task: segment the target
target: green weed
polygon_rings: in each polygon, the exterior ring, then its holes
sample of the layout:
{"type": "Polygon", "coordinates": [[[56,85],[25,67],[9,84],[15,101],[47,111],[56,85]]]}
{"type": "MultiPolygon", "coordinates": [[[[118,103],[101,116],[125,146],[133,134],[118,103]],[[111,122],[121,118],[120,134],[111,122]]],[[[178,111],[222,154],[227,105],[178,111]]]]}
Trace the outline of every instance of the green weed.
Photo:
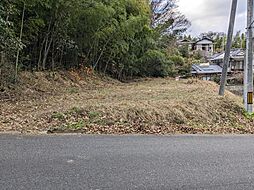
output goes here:
{"type": "Polygon", "coordinates": [[[65,119],[65,115],[62,113],[58,112],[54,112],[52,115],[52,118],[55,119],[64,120],[65,119]]]}
{"type": "Polygon", "coordinates": [[[252,120],[254,119],[254,113],[249,113],[245,111],[244,114],[244,115],[247,119],[252,120]]]}
{"type": "Polygon", "coordinates": [[[88,115],[91,120],[93,120],[99,117],[100,115],[100,113],[95,111],[90,111],[92,112],[88,112],[88,115]]]}
{"type": "Polygon", "coordinates": [[[65,128],[70,129],[75,129],[76,130],[81,129],[85,126],[85,122],[82,120],[76,123],[71,123],[66,125],[65,128]]]}
{"type": "Polygon", "coordinates": [[[69,88],[68,91],[68,93],[72,94],[76,94],[79,93],[79,89],[77,88],[69,88]]]}

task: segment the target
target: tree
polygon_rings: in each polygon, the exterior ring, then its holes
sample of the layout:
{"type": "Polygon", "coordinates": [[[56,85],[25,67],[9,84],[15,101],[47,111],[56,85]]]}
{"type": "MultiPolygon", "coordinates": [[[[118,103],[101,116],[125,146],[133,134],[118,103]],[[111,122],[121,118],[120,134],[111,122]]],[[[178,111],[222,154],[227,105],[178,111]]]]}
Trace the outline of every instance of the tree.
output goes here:
{"type": "MultiPolygon", "coordinates": [[[[145,60],[144,56],[148,56],[151,61],[151,56],[158,57],[164,56],[163,63],[168,59],[170,55],[176,54],[180,55],[180,53],[175,51],[175,33],[185,30],[189,23],[185,17],[175,10],[176,6],[175,1],[169,1],[169,4],[162,8],[160,12],[156,11],[159,4],[156,5],[148,0],[38,0],[1,0],[0,5],[0,42],[1,62],[0,69],[3,64],[14,68],[22,70],[38,70],[38,71],[75,68],[82,69],[85,67],[89,67],[99,72],[107,73],[114,77],[122,80],[128,77],[150,75],[147,71],[155,69],[150,67],[155,65],[151,65],[144,63],[140,65],[140,60],[145,60]],[[151,18],[155,18],[152,22],[155,28],[151,27],[151,18]]],[[[160,67],[166,69],[161,72],[169,74],[168,67],[160,67]]]]}
{"type": "Polygon", "coordinates": [[[14,53],[15,55],[16,47],[21,44],[19,44],[17,37],[16,39],[14,24],[11,19],[11,18],[15,13],[16,9],[15,8],[9,1],[5,0],[4,0],[0,2],[0,87],[5,85],[5,82],[13,82],[15,73],[13,65],[11,63],[15,58],[14,53]]]}
{"type": "Polygon", "coordinates": [[[238,31],[234,37],[233,38],[232,48],[242,48],[242,42],[241,35],[241,31],[238,31]]]}
{"type": "Polygon", "coordinates": [[[241,36],[241,47],[242,49],[246,49],[246,37],[244,33],[242,33],[241,36]]]}
{"type": "Polygon", "coordinates": [[[190,23],[186,17],[177,10],[177,7],[176,0],[152,0],[151,5],[153,14],[152,21],[152,25],[154,28],[158,28],[161,32],[166,33],[172,33],[176,34],[181,33],[186,31],[190,25],[190,23]]]}

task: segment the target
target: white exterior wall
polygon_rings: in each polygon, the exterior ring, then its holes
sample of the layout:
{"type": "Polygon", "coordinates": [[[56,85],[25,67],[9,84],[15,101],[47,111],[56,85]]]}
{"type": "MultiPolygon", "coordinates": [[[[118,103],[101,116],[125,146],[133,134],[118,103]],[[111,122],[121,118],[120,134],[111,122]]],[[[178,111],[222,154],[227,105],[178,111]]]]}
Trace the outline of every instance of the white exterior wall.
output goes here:
{"type": "Polygon", "coordinates": [[[204,40],[197,42],[195,46],[195,50],[198,51],[202,52],[202,55],[205,56],[210,56],[214,53],[214,49],[213,42],[205,39],[204,40]]]}

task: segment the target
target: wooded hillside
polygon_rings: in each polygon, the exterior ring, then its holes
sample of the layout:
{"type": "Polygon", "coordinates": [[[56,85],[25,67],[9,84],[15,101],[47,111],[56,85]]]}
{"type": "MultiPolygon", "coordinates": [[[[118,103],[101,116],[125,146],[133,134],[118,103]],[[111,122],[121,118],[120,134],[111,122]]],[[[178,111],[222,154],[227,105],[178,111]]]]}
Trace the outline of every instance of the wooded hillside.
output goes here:
{"type": "Polygon", "coordinates": [[[25,70],[32,71],[38,71],[77,68],[80,69],[91,69],[108,74],[113,77],[121,80],[135,76],[167,76],[177,73],[184,64],[181,54],[174,47],[174,41],[176,34],[185,30],[189,25],[188,20],[176,10],[176,4],[174,0],[169,0],[161,7],[161,1],[135,0],[1,0],[0,5],[0,80],[1,86],[8,82],[18,81],[18,73],[25,70]],[[173,63],[172,59],[178,61],[173,63]]]}

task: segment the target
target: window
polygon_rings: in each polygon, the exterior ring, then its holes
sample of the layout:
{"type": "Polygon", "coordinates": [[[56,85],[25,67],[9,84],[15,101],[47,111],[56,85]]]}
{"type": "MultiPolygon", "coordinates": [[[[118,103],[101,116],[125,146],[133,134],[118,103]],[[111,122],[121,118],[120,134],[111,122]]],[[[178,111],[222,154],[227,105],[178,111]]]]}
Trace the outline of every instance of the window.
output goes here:
{"type": "Polygon", "coordinates": [[[202,80],[206,81],[210,81],[211,80],[211,76],[205,76],[201,78],[203,79],[202,80]]]}

